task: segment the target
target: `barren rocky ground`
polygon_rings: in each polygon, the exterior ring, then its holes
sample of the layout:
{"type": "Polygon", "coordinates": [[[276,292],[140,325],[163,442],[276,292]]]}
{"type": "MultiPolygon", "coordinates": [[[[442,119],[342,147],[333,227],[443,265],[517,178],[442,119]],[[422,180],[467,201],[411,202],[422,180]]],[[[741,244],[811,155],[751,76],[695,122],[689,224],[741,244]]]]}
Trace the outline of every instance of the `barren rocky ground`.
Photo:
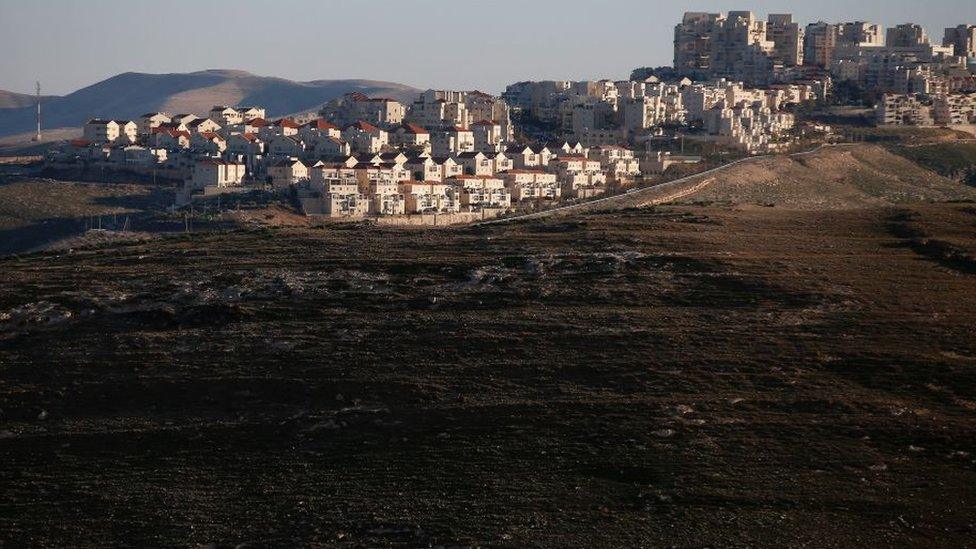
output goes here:
{"type": "Polygon", "coordinates": [[[0,260],[0,541],[9,547],[90,545],[417,546],[898,546],[967,547],[976,543],[976,211],[972,204],[894,205],[814,211],[729,206],[632,209],[482,228],[419,230],[348,226],[239,231],[176,237],[0,260]]]}

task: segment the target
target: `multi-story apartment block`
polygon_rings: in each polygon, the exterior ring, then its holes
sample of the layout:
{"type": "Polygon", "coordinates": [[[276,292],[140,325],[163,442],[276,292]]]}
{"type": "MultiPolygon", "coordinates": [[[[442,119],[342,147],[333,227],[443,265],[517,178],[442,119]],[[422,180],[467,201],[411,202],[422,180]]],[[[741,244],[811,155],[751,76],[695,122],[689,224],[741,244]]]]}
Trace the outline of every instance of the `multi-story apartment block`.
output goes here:
{"type": "Polygon", "coordinates": [[[391,128],[403,122],[406,114],[406,107],[397,101],[387,98],[371,98],[359,92],[354,92],[328,102],[319,113],[322,117],[337,125],[345,127],[358,121],[363,121],[384,128],[391,128]]]}
{"type": "Polygon", "coordinates": [[[444,156],[453,155],[475,151],[475,146],[474,133],[470,130],[458,126],[433,129],[431,132],[431,146],[432,154],[436,156],[444,156]]]}
{"type": "Polygon", "coordinates": [[[888,29],[886,41],[887,46],[893,48],[911,48],[928,45],[929,41],[926,31],[919,25],[911,23],[904,23],[888,29]]]}
{"type": "Polygon", "coordinates": [[[769,14],[767,28],[768,39],[773,42],[774,46],[772,58],[774,63],[789,67],[803,65],[804,30],[799,24],[793,21],[793,16],[788,14],[769,14]]]}
{"type": "Polygon", "coordinates": [[[374,125],[364,121],[358,121],[345,128],[342,132],[342,139],[351,145],[353,152],[366,153],[379,153],[389,142],[389,136],[387,132],[374,125]]]}
{"type": "Polygon", "coordinates": [[[522,170],[516,169],[503,174],[505,184],[511,195],[513,201],[520,201],[532,199],[555,200],[561,197],[561,188],[558,182],[557,175],[540,170],[522,170]]]}
{"type": "Polygon", "coordinates": [[[460,197],[455,195],[451,186],[444,183],[434,182],[402,181],[399,185],[400,194],[404,196],[404,207],[406,214],[457,213],[460,209],[460,197]]]}
{"type": "Polygon", "coordinates": [[[471,125],[474,142],[474,150],[486,153],[497,152],[504,150],[506,144],[509,140],[504,133],[502,124],[494,120],[481,120],[471,125]]]}
{"type": "Polygon", "coordinates": [[[395,181],[371,181],[369,187],[370,211],[377,215],[403,215],[405,212],[405,200],[399,189],[399,183],[395,181]]]}
{"type": "Polygon", "coordinates": [[[976,93],[969,93],[965,94],[942,94],[933,98],[932,111],[935,124],[948,126],[953,125],[963,125],[976,124],[976,93]]]}
{"type": "Polygon", "coordinates": [[[276,187],[290,187],[300,182],[308,180],[310,176],[309,167],[300,160],[293,158],[278,160],[268,167],[267,172],[272,184],[276,187]]]}
{"type": "Polygon", "coordinates": [[[839,37],[839,31],[838,26],[821,21],[807,26],[804,37],[804,60],[806,65],[824,68],[828,68],[833,58],[839,37]]]}
{"type": "Polygon", "coordinates": [[[876,120],[878,125],[908,125],[925,126],[934,124],[932,101],[920,94],[885,94],[878,103],[876,107],[876,120]]]}
{"type": "Polygon", "coordinates": [[[976,25],[960,25],[956,27],[945,29],[945,36],[943,42],[943,46],[948,47],[952,47],[954,55],[958,57],[972,58],[976,58],[976,25]]]}
{"type": "Polygon", "coordinates": [[[774,67],[781,66],[791,67],[801,64],[804,54],[801,48],[803,32],[789,15],[774,14],[766,21],[759,20],[750,11],[733,11],[725,15],[694,12],[686,13],[682,22],[675,28],[675,69],[688,76],[697,79],[725,77],[744,81],[751,84],[766,84],[772,81],[774,67]]]}
{"type": "Polygon", "coordinates": [[[118,123],[112,120],[96,119],[90,119],[85,124],[83,128],[83,139],[96,143],[115,142],[119,137],[119,127],[118,123]]]}
{"type": "Polygon", "coordinates": [[[712,68],[713,36],[724,21],[724,17],[718,13],[686,12],[681,23],[675,27],[674,50],[674,68],[683,74],[696,79],[709,78],[712,74],[712,68]]]}
{"type": "Polygon", "coordinates": [[[337,178],[324,181],[316,187],[320,188],[318,200],[319,212],[323,215],[331,217],[361,217],[367,215],[370,211],[370,200],[360,193],[358,182],[354,179],[344,178],[337,178]]]}

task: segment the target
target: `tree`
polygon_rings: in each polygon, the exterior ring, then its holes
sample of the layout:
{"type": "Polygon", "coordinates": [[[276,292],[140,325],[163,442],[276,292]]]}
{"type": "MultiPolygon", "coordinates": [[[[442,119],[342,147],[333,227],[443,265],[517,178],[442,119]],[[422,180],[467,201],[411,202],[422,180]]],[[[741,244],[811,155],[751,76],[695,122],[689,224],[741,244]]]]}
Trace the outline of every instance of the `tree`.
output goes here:
{"type": "Polygon", "coordinates": [[[670,66],[663,66],[661,67],[642,67],[633,70],[630,77],[630,81],[642,81],[652,76],[656,77],[662,81],[675,81],[679,80],[684,76],[670,66]]]}
{"type": "Polygon", "coordinates": [[[963,178],[963,182],[967,185],[972,187],[976,187],[976,166],[971,166],[967,168],[967,169],[965,174],[963,178]]]}

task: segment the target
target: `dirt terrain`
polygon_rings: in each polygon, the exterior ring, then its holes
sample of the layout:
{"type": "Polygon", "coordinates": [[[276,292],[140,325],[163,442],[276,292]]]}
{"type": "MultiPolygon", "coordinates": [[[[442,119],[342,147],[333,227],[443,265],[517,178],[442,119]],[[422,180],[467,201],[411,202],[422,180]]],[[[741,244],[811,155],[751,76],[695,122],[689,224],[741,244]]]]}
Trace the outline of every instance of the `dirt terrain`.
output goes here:
{"type": "Polygon", "coordinates": [[[113,223],[122,226],[128,216],[131,226],[142,225],[149,211],[161,212],[173,202],[174,190],[160,186],[133,184],[112,184],[59,181],[32,177],[21,177],[0,173],[0,254],[18,253],[52,244],[62,239],[77,236],[91,226],[98,227],[98,216],[102,216],[102,227],[106,228],[113,223]]]}
{"type": "Polygon", "coordinates": [[[919,202],[939,202],[976,199],[976,189],[964,186],[945,178],[879,146],[873,145],[862,145],[854,147],[847,146],[827,149],[812,154],[789,157],[779,156],[737,166],[714,177],[714,183],[682,200],[689,201],[722,202],[726,203],[772,205],[793,209],[844,209],[883,206],[919,202]]]}
{"type": "Polygon", "coordinates": [[[356,226],[262,229],[184,236],[0,260],[0,517],[0,545],[19,546],[125,545],[376,546],[478,545],[519,547],[884,546],[967,547],[976,543],[976,207],[971,203],[879,205],[851,210],[694,206],[629,209],[497,226],[433,230],[356,226]]]}

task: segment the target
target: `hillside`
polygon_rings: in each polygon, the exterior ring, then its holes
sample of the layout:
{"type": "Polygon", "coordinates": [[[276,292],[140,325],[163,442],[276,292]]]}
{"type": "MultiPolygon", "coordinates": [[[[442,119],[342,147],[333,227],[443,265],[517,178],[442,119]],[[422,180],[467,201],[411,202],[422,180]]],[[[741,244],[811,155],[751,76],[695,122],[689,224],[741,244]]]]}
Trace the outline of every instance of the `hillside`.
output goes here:
{"type": "MultiPolygon", "coordinates": [[[[309,82],[297,82],[279,78],[256,76],[243,71],[210,70],[184,74],[161,74],[123,73],[63,97],[50,99],[44,106],[44,127],[49,128],[77,127],[90,117],[103,117],[133,119],[146,112],[159,111],[204,114],[214,105],[258,105],[266,107],[269,116],[279,116],[313,109],[334,98],[355,90],[373,96],[386,96],[409,101],[420,91],[405,85],[371,80],[320,80],[309,82]]],[[[32,131],[35,122],[33,108],[0,109],[0,138],[32,131]]]]}
{"type": "MultiPolygon", "coordinates": [[[[0,109],[17,109],[35,106],[36,97],[33,95],[0,90],[0,109]]],[[[53,96],[42,96],[42,101],[48,101],[58,98],[53,96]]]]}
{"type": "Polygon", "coordinates": [[[0,460],[4,502],[0,516],[0,541],[11,547],[117,546],[564,547],[965,547],[973,542],[972,502],[976,501],[976,280],[973,206],[938,204],[856,210],[789,211],[778,208],[672,207],[589,214],[580,218],[450,230],[417,230],[348,225],[183,235],[146,242],[0,259],[0,460]]]}
{"type": "Polygon", "coordinates": [[[946,202],[962,200],[976,200],[976,189],[946,178],[878,145],[858,145],[829,148],[808,155],[781,156],[759,159],[732,167],[711,177],[709,183],[681,197],[680,202],[708,202],[771,206],[803,210],[849,209],[923,202],[946,202]]]}

